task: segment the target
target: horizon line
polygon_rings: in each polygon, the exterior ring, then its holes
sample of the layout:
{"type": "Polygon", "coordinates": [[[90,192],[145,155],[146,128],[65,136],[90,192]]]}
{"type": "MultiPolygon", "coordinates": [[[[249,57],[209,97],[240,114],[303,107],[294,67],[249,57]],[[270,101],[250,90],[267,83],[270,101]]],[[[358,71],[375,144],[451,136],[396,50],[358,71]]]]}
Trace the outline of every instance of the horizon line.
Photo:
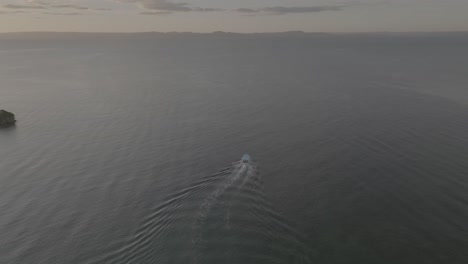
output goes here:
{"type": "Polygon", "coordinates": [[[468,30],[456,31],[352,31],[348,32],[320,31],[311,31],[291,30],[286,31],[275,31],[253,32],[244,32],[222,31],[199,32],[187,31],[133,31],[135,32],[127,31],[118,32],[110,31],[22,31],[0,32],[0,34],[35,34],[39,33],[56,34],[237,34],[241,35],[256,34],[293,34],[291,33],[300,34],[403,34],[434,33],[468,33],[468,30]]]}

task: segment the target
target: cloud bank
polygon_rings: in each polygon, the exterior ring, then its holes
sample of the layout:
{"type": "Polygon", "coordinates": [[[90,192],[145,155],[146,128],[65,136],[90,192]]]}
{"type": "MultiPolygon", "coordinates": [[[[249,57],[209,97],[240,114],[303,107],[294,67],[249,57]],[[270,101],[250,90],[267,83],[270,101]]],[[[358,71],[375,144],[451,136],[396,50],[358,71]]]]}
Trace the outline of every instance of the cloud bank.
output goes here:
{"type": "MultiPolygon", "coordinates": [[[[73,4],[68,1],[56,1],[52,2],[48,1],[29,0],[20,4],[5,4],[1,6],[5,9],[14,9],[16,10],[23,9],[27,10],[28,9],[32,11],[35,10],[58,10],[63,9],[84,11],[88,10],[101,11],[107,11],[111,9],[105,8],[92,8],[84,6],[73,4]]],[[[55,12],[43,12],[43,14],[60,14],[55,12]]],[[[67,13],[59,13],[62,14],[71,14],[71,12],[67,13]]],[[[4,12],[6,11],[1,11],[4,12]]]]}
{"type": "Polygon", "coordinates": [[[0,13],[0,15],[16,14],[20,14],[25,13],[27,12],[19,10],[17,11],[5,11],[1,10],[0,13]]]}
{"type": "Polygon", "coordinates": [[[272,14],[281,15],[293,13],[315,13],[327,11],[339,11],[343,10],[344,6],[311,6],[293,7],[276,6],[272,7],[268,7],[255,9],[245,8],[240,8],[235,11],[246,14],[272,14]]]}
{"type": "Polygon", "coordinates": [[[73,12],[67,13],[51,12],[45,12],[41,14],[54,15],[70,16],[73,16],[82,15],[82,13],[73,12]]]}
{"type": "MultiPolygon", "coordinates": [[[[253,8],[240,8],[232,10],[223,9],[223,8],[195,6],[181,0],[111,0],[115,3],[128,4],[136,4],[141,10],[140,15],[166,15],[179,12],[221,12],[226,11],[248,15],[281,15],[307,13],[316,13],[328,11],[341,11],[348,6],[342,5],[305,6],[276,6],[253,8]]],[[[48,10],[42,14],[57,14],[56,10],[63,10],[62,14],[72,14],[72,11],[78,12],[95,11],[107,11],[112,10],[107,8],[93,8],[76,4],[72,1],[68,0],[28,0],[26,1],[20,1],[16,4],[4,4],[2,8],[19,10],[23,9],[28,10],[48,10]]]]}
{"type": "Polygon", "coordinates": [[[90,8],[82,6],[70,4],[59,4],[57,5],[50,5],[50,7],[55,8],[73,9],[80,10],[86,10],[90,9],[90,8]]]}
{"type": "Polygon", "coordinates": [[[183,12],[192,11],[192,9],[189,5],[188,3],[180,2],[173,2],[166,0],[116,0],[117,2],[128,3],[134,3],[145,9],[159,10],[163,11],[178,12],[183,12]]]}
{"type": "MultiPolygon", "coordinates": [[[[121,3],[132,3],[137,4],[141,9],[155,10],[160,11],[155,13],[149,12],[141,12],[146,15],[151,14],[159,14],[159,12],[187,12],[191,11],[204,12],[215,12],[228,11],[222,8],[200,7],[195,7],[185,2],[176,2],[169,0],[114,0],[121,3]]],[[[280,6],[266,7],[254,9],[248,8],[240,8],[230,11],[247,14],[270,14],[279,15],[299,13],[315,13],[327,11],[341,11],[345,6],[338,6],[327,5],[323,6],[306,6],[292,7],[280,6]]]]}
{"type": "Polygon", "coordinates": [[[6,4],[2,6],[7,9],[45,9],[45,7],[41,5],[29,5],[11,4],[6,4]]]}

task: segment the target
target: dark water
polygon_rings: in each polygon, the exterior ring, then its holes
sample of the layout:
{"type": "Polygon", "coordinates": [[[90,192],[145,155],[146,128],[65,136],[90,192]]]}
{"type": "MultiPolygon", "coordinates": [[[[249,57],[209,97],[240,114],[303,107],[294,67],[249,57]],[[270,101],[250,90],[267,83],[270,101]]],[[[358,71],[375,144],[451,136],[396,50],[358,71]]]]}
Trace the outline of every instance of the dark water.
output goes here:
{"type": "Polygon", "coordinates": [[[326,36],[275,38],[247,37],[210,38],[206,37],[150,38],[146,36],[12,39],[0,36],[0,107],[15,113],[19,121],[16,127],[0,131],[0,263],[468,263],[468,36],[448,35],[390,36],[326,36]],[[258,164],[258,168],[231,163],[248,151],[258,164]]]}
{"type": "Polygon", "coordinates": [[[224,169],[219,173],[203,179],[190,187],[174,193],[164,202],[152,208],[151,213],[145,219],[133,238],[124,245],[115,248],[100,259],[94,260],[93,263],[273,263],[311,263],[312,251],[308,246],[304,237],[288,225],[267,201],[263,191],[261,180],[253,164],[236,163],[231,167],[224,169]]]}

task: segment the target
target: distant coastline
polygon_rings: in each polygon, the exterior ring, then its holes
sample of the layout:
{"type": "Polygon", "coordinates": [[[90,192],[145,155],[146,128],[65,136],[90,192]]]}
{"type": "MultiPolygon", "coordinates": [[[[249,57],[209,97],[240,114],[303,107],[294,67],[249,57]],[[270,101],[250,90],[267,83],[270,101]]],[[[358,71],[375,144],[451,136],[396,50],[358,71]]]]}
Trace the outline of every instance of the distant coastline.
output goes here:
{"type": "Polygon", "coordinates": [[[347,33],[341,32],[312,32],[296,31],[274,32],[244,33],[217,31],[208,33],[192,32],[55,32],[39,31],[37,32],[10,32],[0,33],[0,39],[42,38],[66,38],[89,37],[117,37],[134,36],[162,38],[173,37],[306,37],[329,36],[410,36],[423,37],[438,36],[442,37],[447,36],[468,36],[468,31],[451,31],[429,32],[351,32],[347,33]]]}

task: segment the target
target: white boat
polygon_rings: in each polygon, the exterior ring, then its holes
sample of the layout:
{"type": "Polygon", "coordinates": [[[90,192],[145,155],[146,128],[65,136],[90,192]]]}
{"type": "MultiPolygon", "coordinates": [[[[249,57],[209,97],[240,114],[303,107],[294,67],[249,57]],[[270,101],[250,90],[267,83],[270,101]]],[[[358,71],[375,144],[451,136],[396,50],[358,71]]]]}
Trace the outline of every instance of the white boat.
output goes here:
{"type": "Polygon", "coordinates": [[[246,154],[244,154],[241,159],[241,162],[244,163],[250,163],[251,161],[251,159],[250,155],[246,154]]]}

